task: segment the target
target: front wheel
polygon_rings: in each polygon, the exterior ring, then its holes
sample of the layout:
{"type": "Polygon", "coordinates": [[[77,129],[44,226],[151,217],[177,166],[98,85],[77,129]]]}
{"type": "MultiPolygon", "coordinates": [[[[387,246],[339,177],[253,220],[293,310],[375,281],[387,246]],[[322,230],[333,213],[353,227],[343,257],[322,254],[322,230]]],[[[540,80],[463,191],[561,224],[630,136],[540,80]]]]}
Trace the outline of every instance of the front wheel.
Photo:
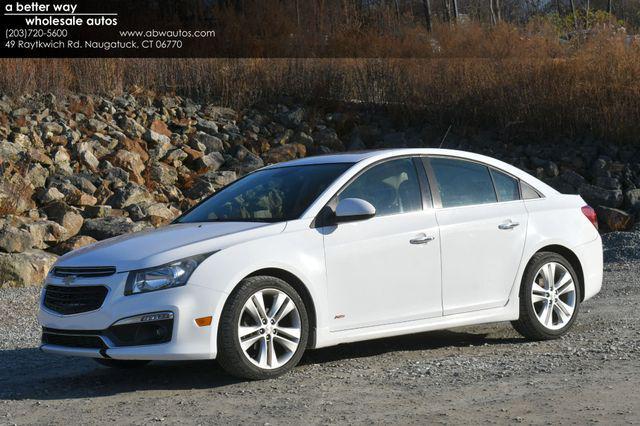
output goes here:
{"type": "Polygon", "coordinates": [[[304,302],[294,288],[284,281],[274,277],[258,276],[244,279],[230,296],[221,316],[218,334],[218,362],[227,372],[237,377],[260,380],[279,376],[289,371],[300,361],[307,344],[309,324],[304,302]]]}
{"type": "Polygon", "coordinates": [[[581,295],[577,276],[570,263],[563,257],[555,253],[542,252],[535,255],[527,267],[524,274],[520,292],[520,318],[512,323],[515,329],[524,337],[534,340],[546,340],[558,338],[568,331],[576,319],[579,309],[581,295]]]}

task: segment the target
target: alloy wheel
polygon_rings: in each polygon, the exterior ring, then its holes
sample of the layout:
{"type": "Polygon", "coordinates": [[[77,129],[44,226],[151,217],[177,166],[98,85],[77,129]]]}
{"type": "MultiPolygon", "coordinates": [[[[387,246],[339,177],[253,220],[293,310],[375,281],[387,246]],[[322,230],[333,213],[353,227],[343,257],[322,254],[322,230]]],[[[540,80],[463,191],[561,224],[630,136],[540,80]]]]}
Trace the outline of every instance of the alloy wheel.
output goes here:
{"type": "Polygon", "coordinates": [[[294,355],[298,348],[301,336],[302,327],[298,308],[292,298],[282,291],[274,288],[257,290],[245,303],[240,314],[238,325],[238,337],[244,356],[255,365],[263,369],[276,369],[286,364],[294,355]]]}
{"type": "Polygon", "coordinates": [[[562,264],[555,262],[550,262],[543,265],[538,271],[535,276],[532,287],[531,301],[538,320],[544,327],[550,330],[557,330],[561,329],[569,323],[574,314],[576,306],[576,289],[574,280],[570,272],[562,264]]]}

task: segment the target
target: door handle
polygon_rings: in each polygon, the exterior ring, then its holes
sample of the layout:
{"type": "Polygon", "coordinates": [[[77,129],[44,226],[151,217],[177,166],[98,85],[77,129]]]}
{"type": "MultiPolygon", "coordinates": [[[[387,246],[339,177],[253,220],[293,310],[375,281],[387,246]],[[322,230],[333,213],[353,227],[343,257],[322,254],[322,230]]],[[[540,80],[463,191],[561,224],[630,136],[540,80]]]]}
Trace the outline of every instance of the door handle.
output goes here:
{"type": "Polygon", "coordinates": [[[509,230],[519,226],[519,223],[517,222],[508,221],[499,225],[498,228],[502,230],[509,230]]]}
{"type": "Polygon", "coordinates": [[[412,239],[410,240],[410,244],[418,245],[419,244],[425,244],[435,240],[435,236],[428,236],[424,235],[412,239]]]}

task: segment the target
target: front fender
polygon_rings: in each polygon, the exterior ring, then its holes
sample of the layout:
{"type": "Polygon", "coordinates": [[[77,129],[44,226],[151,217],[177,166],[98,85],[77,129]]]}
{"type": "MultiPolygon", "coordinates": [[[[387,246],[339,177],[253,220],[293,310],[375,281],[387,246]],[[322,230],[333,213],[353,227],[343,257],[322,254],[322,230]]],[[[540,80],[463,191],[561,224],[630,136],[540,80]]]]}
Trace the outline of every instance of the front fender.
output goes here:
{"type": "MultiPolygon", "coordinates": [[[[316,326],[320,328],[325,327],[327,310],[326,275],[322,234],[315,229],[303,224],[290,222],[283,233],[255,240],[249,241],[226,248],[214,254],[199,266],[190,278],[188,283],[213,289],[220,295],[215,302],[213,326],[217,329],[222,312],[229,296],[244,278],[262,269],[274,268],[283,270],[297,277],[307,289],[314,304],[316,315],[316,326]]],[[[213,333],[213,338],[217,338],[217,333],[213,333]]]]}

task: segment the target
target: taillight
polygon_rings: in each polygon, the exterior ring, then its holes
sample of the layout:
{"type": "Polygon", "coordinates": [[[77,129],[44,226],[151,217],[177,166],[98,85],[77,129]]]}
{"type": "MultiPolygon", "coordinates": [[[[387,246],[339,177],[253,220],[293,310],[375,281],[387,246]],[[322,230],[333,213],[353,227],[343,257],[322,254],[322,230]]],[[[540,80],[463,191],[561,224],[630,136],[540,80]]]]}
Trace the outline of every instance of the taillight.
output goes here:
{"type": "Polygon", "coordinates": [[[597,215],[595,211],[591,206],[586,205],[581,208],[582,212],[593,225],[597,230],[598,228],[598,224],[597,215]]]}

